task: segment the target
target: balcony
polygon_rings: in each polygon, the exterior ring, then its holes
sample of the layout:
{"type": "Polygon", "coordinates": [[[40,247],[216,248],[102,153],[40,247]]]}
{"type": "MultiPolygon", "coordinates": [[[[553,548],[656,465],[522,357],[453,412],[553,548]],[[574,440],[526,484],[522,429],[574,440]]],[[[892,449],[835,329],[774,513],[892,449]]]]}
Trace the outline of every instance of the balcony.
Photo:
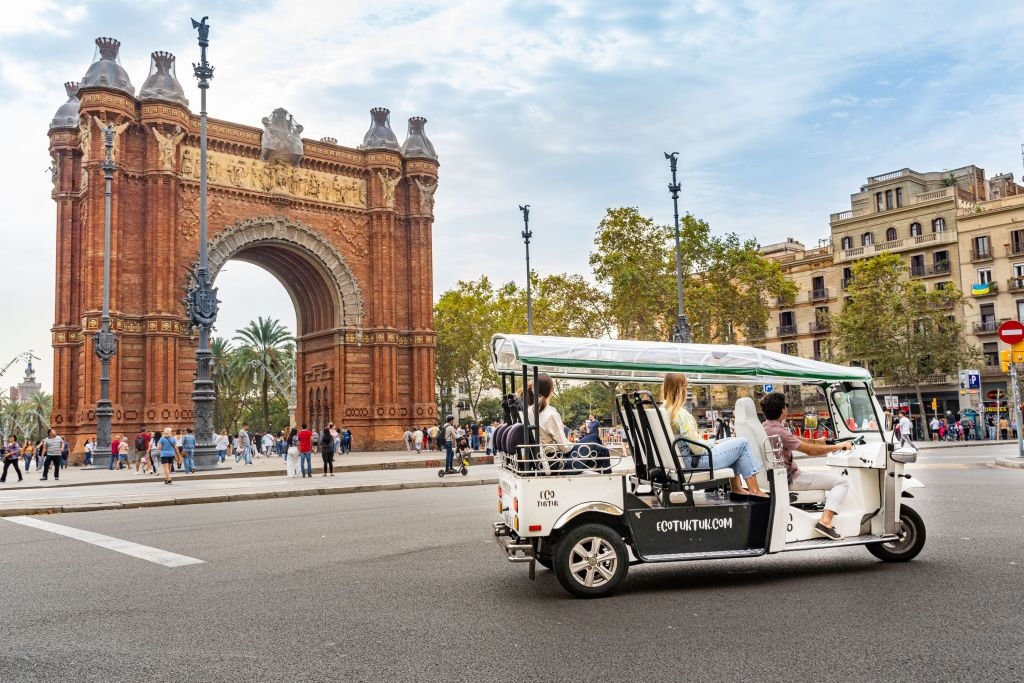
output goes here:
{"type": "Polygon", "coordinates": [[[794,324],[790,324],[788,325],[779,325],[777,329],[777,336],[782,337],[793,336],[797,334],[797,326],[794,324]]]}
{"type": "Polygon", "coordinates": [[[841,286],[843,290],[848,290],[852,282],[852,277],[850,278],[844,278],[841,282],[841,286]]]}
{"type": "Polygon", "coordinates": [[[999,290],[997,282],[983,283],[988,285],[988,291],[980,293],[974,290],[974,285],[971,291],[972,296],[977,298],[994,295],[998,294],[999,290]]]}
{"type": "Polygon", "coordinates": [[[987,358],[984,365],[981,366],[980,371],[982,376],[994,376],[1003,374],[1001,366],[998,360],[999,359],[987,358]]]}
{"type": "Polygon", "coordinates": [[[911,265],[910,272],[911,277],[932,277],[946,275],[951,272],[951,264],[947,260],[930,266],[918,265],[911,265]]]}
{"type": "Polygon", "coordinates": [[[1024,290],[1024,277],[1010,277],[1007,282],[1007,291],[1012,292],[1016,292],[1024,290]]]}
{"type": "Polygon", "coordinates": [[[945,230],[941,232],[929,233],[918,236],[907,237],[895,240],[837,251],[835,255],[835,262],[837,263],[870,257],[883,252],[900,252],[910,250],[918,250],[957,242],[957,234],[951,230],[945,230]]]}
{"type": "Polygon", "coordinates": [[[827,320],[816,320],[809,323],[809,332],[813,334],[817,334],[824,333],[828,332],[830,328],[827,320]]]}
{"type": "Polygon", "coordinates": [[[992,319],[974,323],[973,330],[975,335],[982,335],[995,334],[1002,323],[1007,319],[999,320],[992,319]]]}
{"type": "Polygon", "coordinates": [[[826,288],[821,288],[819,289],[812,289],[809,296],[809,300],[812,302],[826,300],[829,296],[829,290],[826,288]]]}
{"type": "Polygon", "coordinates": [[[903,168],[903,169],[874,176],[868,178],[867,182],[869,185],[894,179],[916,173],[908,168],[903,168]]]}
{"type": "Polygon", "coordinates": [[[1024,242],[1011,244],[1006,246],[1006,252],[1007,256],[1011,257],[1020,256],[1024,256],[1024,242]]]}
{"type": "Polygon", "coordinates": [[[993,253],[991,249],[977,250],[972,249],[970,255],[970,260],[973,262],[981,262],[993,260],[993,253]]]}

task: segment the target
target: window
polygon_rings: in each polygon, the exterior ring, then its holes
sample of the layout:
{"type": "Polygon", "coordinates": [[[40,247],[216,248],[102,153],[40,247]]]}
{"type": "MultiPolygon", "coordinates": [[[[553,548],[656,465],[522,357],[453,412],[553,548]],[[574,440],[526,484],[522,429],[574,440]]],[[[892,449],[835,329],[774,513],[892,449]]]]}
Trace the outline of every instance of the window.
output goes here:
{"type": "Polygon", "coordinates": [[[988,342],[983,344],[983,353],[985,365],[991,367],[1000,365],[998,349],[998,342],[988,342]]]}
{"type": "Polygon", "coordinates": [[[841,250],[847,250],[852,249],[852,237],[848,236],[844,236],[841,240],[841,250]]]}
{"type": "Polygon", "coordinates": [[[877,191],[875,195],[876,205],[876,211],[880,212],[883,210],[883,206],[882,193],[877,191]]]}
{"type": "Polygon", "coordinates": [[[942,281],[935,284],[935,290],[945,290],[949,288],[952,282],[946,281],[942,281]]]}
{"type": "Polygon", "coordinates": [[[844,267],[842,272],[843,288],[847,288],[852,280],[852,268],[848,267],[844,267]]]}
{"type": "Polygon", "coordinates": [[[945,229],[945,222],[943,217],[937,217],[932,222],[932,233],[943,232],[945,229]]]}
{"type": "Polygon", "coordinates": [[[973,258],[977,259],[988,258],[991,256],[990,237],[986,235],[984,236],[978,236],[973,239],[973,258]]]}
{"type": "Polygon", "coordinates": [[[987,324],[990,326],[995,320],[994,304],[988,303],[980,306],[980,310],[981,320],[983,324],[987,324]]]}
{"type": "Polygon", "coordinates": [[[919,255],[911,256],[910,262],[911,276],[921,276],[925,275],[924,255],[919,255]]]}
{"type": "Polygon", "coordinates": [[[1017,300],[1016,304],[1017,308],[1017,317],[1018,321],[1024,321],[1024,300],[1017,300]]]}
{"type": "MultiPolygon", "coordinates": [[[[853,386],[847,392],[840,388],[835,388],[830,392],[831,402],[839,418],[847,429],[854,432],[863,431],[877,431],[878,427],[875,416],[871,397],[866,388],[853,386]]],[[[839,387],[844,385],[834,385],[839,387]]]]}
{"type": "Polygon", "coordinates": [[[1014,263],[1013,267],[1014,278],[1024,278],[1024,263],[1014,263]]]}
{"type": "Polygon", "coordinates": [[[861,238],[861,242],[862,246],[869,246],[873,244],[873,233],[868,232],[863,234],[861,238]]]}
{"type": "Polygon", "coordinates": [[[1020,254],[1024,253],[1024,229],[1020,229],[1011,231],[1011,250],[1013,254],[1020,254]]]}
{"type": "Polygon", "coordinates": [[[992,272],[990,268],[983,269],[977,269],[977,284],[986,284],[992,282],[992,272]]]}
{"type": "Polygon", "coordinates": [[[893,194],[892,190],[885,190],[885,203],[886,209],[892,209],[894,205],[893,204],[893,194]]]}
{"type": "Polygon", "coordinates": [[[816,331],[821,331],[827,329],[828,325],[828,320],[829,310],[828,306],[820,306],[815,308],[815,315],[814,320],[812,323],[812,328],[816,331]]]}
{"type": "Polygon", "coordinates": [[[812,279],[811,290],[811,300],[818,300],[827,298],[828,292],[825,286],[825,280],[824,276],[814,276],[812,279]]]}
{"type": "Polygon", "coordinates": [[[886,241],[889,242],[895,241],[897,238],[897,232],[895,227],[889,227],[886,232],[886,241]]]}
{"type": "Polygon", "coordinates": [[[786,311],[779,314],[779,322],[780,326],[790,326],[794,324],[794,313],[791,311],[786,311]]]}
{"type": "Polygon", "coordinates": [[[813,342],[813,351],[814,359],[821,360],[825,358],[826,354],[826,339],[815,339],[813,342]]]}
{"type": "Polygon", "coordinates": [[[896,204],[897,208],[903,207],[903,195],[902,188],[896,188],[895,191],[896,204]]]}
{"type": "Polygon", "coordinates": [[[922,232],[921,224],[917,222],[913,222],[910,226],[910,234],[912,237],[921,236],[922,232]]]}
{"type": "Polygon", "coordinates": [[[781,344],[781,352],[788,355],[798,355],[798,346],[796,342],[790,342],[781,344]]]}

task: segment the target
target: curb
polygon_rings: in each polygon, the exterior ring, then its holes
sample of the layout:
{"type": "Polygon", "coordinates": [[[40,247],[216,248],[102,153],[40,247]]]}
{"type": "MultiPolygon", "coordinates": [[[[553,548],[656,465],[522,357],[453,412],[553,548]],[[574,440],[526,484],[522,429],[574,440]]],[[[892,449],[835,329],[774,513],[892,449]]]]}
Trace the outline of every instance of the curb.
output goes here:
{"type": "Polygon", "coordinates": [[[355,485],[324,488],[299,489],[280,491],[246,492],[230,494],[202,495],[147,501],[132,501],[124,503],[88,503],[59,506],[47,505],[35,507],[0,509],[0,517],[52,514],[140,508],[245,501],[306,496],[329,495],[450,487],[460,487],[498,484],[498,478],[464,480],[408,482],[404,483],[355,485]]]}
{"type": "Polygon", "coordinates": [[[1024,469],[1024,458],[1014,457],[1010,457],[1008,458],[998,458],[994,461],[994,465],[1005,468],[1014,469],[1024,469]]]}
{"type": "MultiPolygon", "coordinates": [[[[428,468],[443,468],[444,464],[443,452],[440,459],[429,459],[402,461],[389,461],[370,463],[343,465],[335,464],[334,471],[338,473],[428,468]]],[[[286,470],[243,470],[219,472],[215,470],[201,471],[190,479],[198,481],[217,479],[228,479],[285,476],[286,470]]],[[[131,484],[151,482],[155,480],[151,475],[110,481],[82,482],[73,482],[56,486],[46,486],[32,485],[19,487],[19,489],[42,489],[131,484]]],[[[470,465],[494,464],[494,456],[476,455],[470,457],[470,465]]]]}
{"type": "Polygon", "coordinates": [[[924,451],[938,449],[991,446],[1014,445],[1018,442],[1014,439],[1012,440],[976,440],[956,442],[917,442],[918,451],[924,451]]]}

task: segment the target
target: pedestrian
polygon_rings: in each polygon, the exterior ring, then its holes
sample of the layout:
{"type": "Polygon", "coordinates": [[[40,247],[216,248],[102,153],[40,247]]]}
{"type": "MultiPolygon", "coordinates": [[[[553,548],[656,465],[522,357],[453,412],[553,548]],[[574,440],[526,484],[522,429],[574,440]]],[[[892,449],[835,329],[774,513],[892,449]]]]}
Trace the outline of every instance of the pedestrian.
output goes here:
{"type": "Polygon", "coordinates": [[[151,436],[150,442],[149,459],[152,475],[158,475],[158,465],[161,463],[162,449],[160,442],[162,435],[155,431],[151,436]]]}
{"type": "Polygon", "coordinates": [[[930,437],[933,442],[939,439],[940,424],[938,418],[933,416],[929,424],[930,432],[930,437]]]}
{"type": "Polygon", "coordinates": [[[480,439],[478,431],[478,425],[475,421],[470,423],[469,428],[469,433],[471,448],[474,450],[479,450],[480,444],[480,439]]]}
{"type": "Polygon", "coordinates": [[[301,429],[298,433],[300,464],[301,473],[303,478],[312,477],[311,463],[312,451],[312,442],[313,432],[307,428],[307,424],[303,423],[301,429]]]}
{"type": "Polygon", "coordinates": [[[130,450],[128,440],[123,434],[118,437],[118,469],[122,469],[122,466],[130,471],[131,469],[129,455],[130,450]]]}
{"type": "Polygon", "coordinates": [[[191,428],[187,428],[186,433],[182,439],[182,444],[181,448],[184,454],[184,469],[187,474],[195,473],[195,468],[194,453],[196,445],[195,437],[191,428]]]}
{"type": "Polygon", "coordinates": [[[140,470],[144,470],[143,462],[149,458],[149,449],[151,438],[150,433],[144,429],[141,429],[134,437],[132,461],[134,464],[136,475],[140,474],[140,470]]]}
{"type": "Polygon", "coordinates": [[[902,413],[898,425],[900,433],[900,446],[908,445],[914,447],[912,439],[912,425],[911,421],[906,413],[902,413]]]}
{"type": "Polygon", "coordinates": [[[7,445],[3,452],[3,469],[0,475],[0,483],[6,483],[8,468],[12,466],[17,474],[19,483],[23,481],[23,476],[19,464],[21,457],[20,447],[14,435],[9,436],[7,445]]]}
{"type": "Polygon", "coordinates": [[[454,452],[454,445],[458,438],[458,431],[454,425],[454,415],[447,415],[445,421],[444,430],[441,437],[444,443],[446,452],[445,469],[446,473],[450,473],[454,472],[453,468],[454,452]]]}
{"type": "Polygon", "coordinates": [[[415,447],[417,454],[421,453],[423,437],[423,432],[417,427],[412,436],[413,438],[413,443],[415,447]]]}
{"type": "Polygon", "coordinates": [[[412,442],[413,432],[408,428],[406,428],[403,435],[403,441],[408,452],[412,449],[412,442]]]}
{"type": "MultiPolygon", "coordinates": [[[[84,452],[83,467],[92,466],[93,464],[93,452],[95,444],[94,439],[88,438],[84,446],[84,452]]],[[[27,459],[26,461],[26,470],[27,468],[27,459]]]]}
{"type": "Polygon", "coordinates": [[[329,427],[325,427],[319,443],[320,452],[323,462],[324,472],[323,476],[334,476],[333,469],[333,461],[335,449],[335,444],[329,427]]]}
{"type": "Polygon", "coordinates": [[[163,434],[159,440],[160,452],[160,460],[164,474],[165,480],[165,484],[173,484],[171,476],[172,467],[179,456],[179,449],[176,439],[172,434],[172,430],[169,426],[163,430],[163,434]]]}
{"type": "Polygon", "coordinates": [[[39,471],[43,469],[43,464],[46,452],[45,440],[45,436],[35,445],[35,470],[39,471]]]}
{"type": "MultiPolygon", "coordinates": [[[[244,459],[246,465],[252,465],[252,445],[247,423],[243,423],[242,428],[238,434],[238,439],[241,450],[241,454],[244,459]]],[[[236,462],[238,462],[238,458],[236,456],[236,462]]]]}
{"type": "Polygon", "coordinates": [[[66,440],[62,446],[61,457],[61,465],[65,470],[65,474],[67,474],[68,461],[70,452],[70,448],[69,444],[66,440]]]}
{"type": "Polygon", "coordinates": [[[261,449],[263,457],[269,457],[274,443],[274,437],[269,430],[261,436],[261,449]]]}
{"type": "Polygon", "coordinates": [[[32,462],[35,451],[35,447],[30,439],[26,438],[22,448],[22,455],[24,463],[24,469],[26,474],[28,473],[30,465],[32,462]]]}
{"type": "Polygon", "coordinates": [[[486,445],[485,454],[489,456],[492,450],[491,445],[492,447],[493,432],[497,425],[497,421],[492,421],[492,423],[487,425],[485,428],[486,445]]]}
{"type": "Polygon", "coordinates": [[[999,429],[1000,439],[1004,440],[1008,440],[1008,435],[1009,425],[1008,420],[1002,415],[999,419],[999,429]]]}
{"type": "Polygon", "coordinates": [[[57,435],[55,429],[51,428],[48,430],[47,437],[42,442],[45,455],[45,461],[41,480],[47,480],[51,464],[54,466],[54,481],[59,480],[59,475],[61,463],[61,454],[64,442],[63,438],[57,435]]]}
{"type": "Polygon", "coordinates": [[[287,453],[287,457],[286,461],[287,467],[287,477],[298,477],[299,453],[298,430],[293,426],[286,441],[287,453]]]}
{"type": "Polygon", "coordinates": [[[342,437],[342,453],[350,453],[352,446],[352,436],[350,428],[346,427],[344,430],[342,437]]]}
{"type": "Polygon", "coordinates": [[[120,441],[115,435],[111,440],[110,458],[110,462],[108,466],[108,470],[114,470],[118,463],[118,456],[120,441]]]}
{"type": "Polygon", "coordinates": [[[223,463],[225,462],[228,446],[228,438],[226,433],[222,432],[216,435],[214,440],[217,453],[218,463],[223,463]]]}

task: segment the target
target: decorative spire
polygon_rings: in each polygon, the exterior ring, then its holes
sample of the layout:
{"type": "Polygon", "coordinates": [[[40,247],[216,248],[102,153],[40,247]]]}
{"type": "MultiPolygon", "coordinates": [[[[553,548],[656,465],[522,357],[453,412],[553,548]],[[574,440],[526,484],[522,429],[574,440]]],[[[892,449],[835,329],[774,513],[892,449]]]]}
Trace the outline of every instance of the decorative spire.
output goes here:
{"type": "Polygon", "coordinates": [[[131,95],[135,95],[135,89],[120,62],[118,57],[120,42],[114,38],[100,37],[95,40],[97,50],[93,61],[81,82],[81,87],[105,87],[123,91],[131,95]]]}
{"type": "Polygon", "coordinates": [[[78,90],[80,86],[79,82],[69,81],[64,84],[68,99],[57,111],[50,123],[49,128],[77,128],[79,124],[79,107],[80,103],[77,94],[78,90]]]}
{"type": "Polygon", "coordinates": [[[338,141],[335,137],[327,136],[320,138],[320,141],[326,143],[336,145],[338,141]]]}
{"type": "Polygon", "coordinates": [[[188,101],[181,86],[176,77],[175,62],[175,56],[171,53],[164,51],[156,51],[151,54],[151,65],[149,75],[139,93],[139,100],[163,100],[173,102],[188,107],[188,101]]]}
{"type": "Polygon", "coordinates": [[[390,113],[389,109],[381,107],[371,108],[371,125],[364,137],[363,143],[358,148],[363,150],[376,149],[387,149],[400,152],[400,147],[396,137],[389,124],[390,113]]]}
{"type": "Polygon", "coordinates": [[[437,160],[437,154],[432,144],[427,137],[424,130],[424,126],[427,121],[424,117],[415,116],[408,119],[408,129],[407,138],[402,147],[402,153],[407,158],[426,158],[437,160]]]}

